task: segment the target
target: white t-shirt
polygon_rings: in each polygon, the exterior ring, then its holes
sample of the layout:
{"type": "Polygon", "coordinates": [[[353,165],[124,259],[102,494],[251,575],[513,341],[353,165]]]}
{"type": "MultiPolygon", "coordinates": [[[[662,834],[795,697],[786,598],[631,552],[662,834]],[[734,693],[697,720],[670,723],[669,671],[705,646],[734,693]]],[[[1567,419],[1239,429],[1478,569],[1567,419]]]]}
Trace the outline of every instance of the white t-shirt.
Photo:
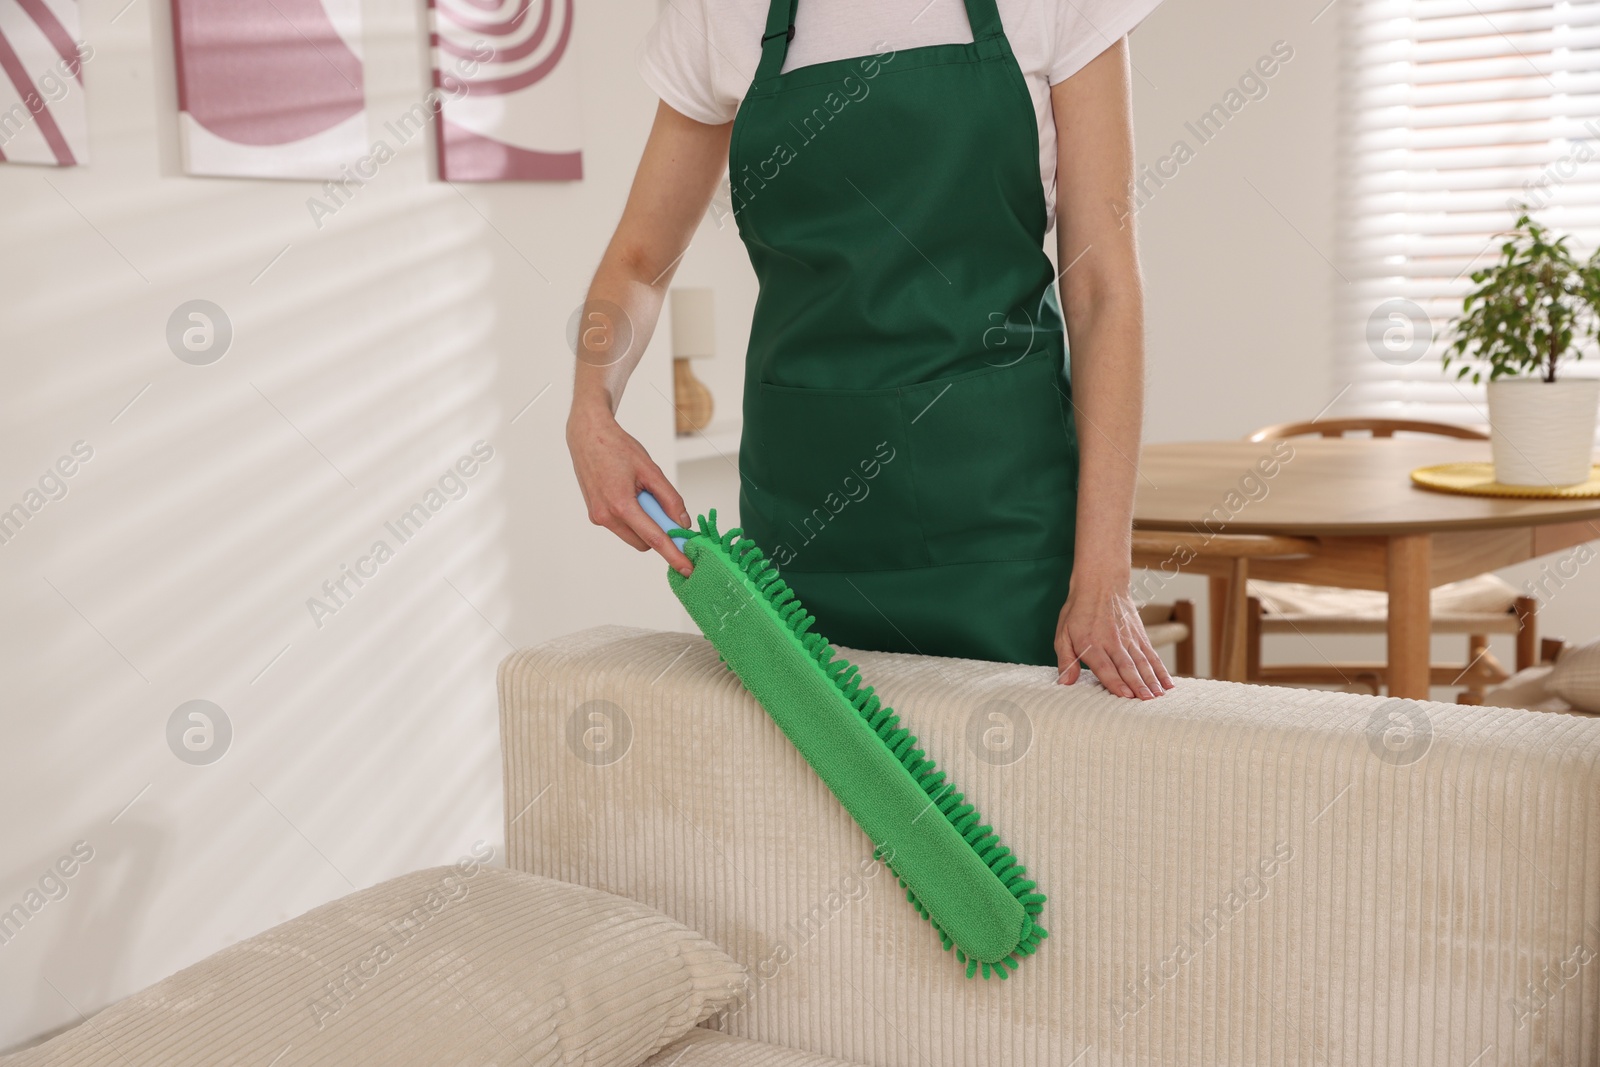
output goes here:
{"type": "MultiPolygon", "coordinates": [[[[710,125],[731,122],[756,70],[768,8],[768,0],[669,0],[646,39],[639,63],[642,78],[667,104],[688,117],[710,125]]],[[[1051,227],[1054,223],[1056,138],[1049,87],[1066,79],[1138,25],[1161,0],[996,0],[1004,30],[1031,92],[1039,134],[1041,175],[1051,227]]],[[[962,0],[797,0],[794,37],[789,43],[783,71],[822,62],[943,43],[970,43],[973,39],[962,0]]]]}

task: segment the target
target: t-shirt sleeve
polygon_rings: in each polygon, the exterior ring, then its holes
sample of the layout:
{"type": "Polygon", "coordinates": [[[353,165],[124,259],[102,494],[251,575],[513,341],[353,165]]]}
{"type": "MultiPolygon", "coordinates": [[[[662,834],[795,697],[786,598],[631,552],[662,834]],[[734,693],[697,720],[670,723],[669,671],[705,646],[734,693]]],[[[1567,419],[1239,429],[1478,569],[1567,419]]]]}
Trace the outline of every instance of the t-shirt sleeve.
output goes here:
{"type": "Polygon", "coordinates": [[[1061,0],[1053,5],[1056,19],[1053,56],[1047,79],[1053,85],[1063,81],[1086,66],[1119,39],[1133,30],[1157,7],[1161,0],[1061,0]]]}
{"type": "Polygon", "coordinates": [[[700,122],[717,125],[733,121],[739,101],[721,98],[716,89],[714,75],[714,47],[709,38],[709,24],[704,0],[670,0],[646,36],[638,64],[641,77],[663,101],[686,116],[700,122]]]}

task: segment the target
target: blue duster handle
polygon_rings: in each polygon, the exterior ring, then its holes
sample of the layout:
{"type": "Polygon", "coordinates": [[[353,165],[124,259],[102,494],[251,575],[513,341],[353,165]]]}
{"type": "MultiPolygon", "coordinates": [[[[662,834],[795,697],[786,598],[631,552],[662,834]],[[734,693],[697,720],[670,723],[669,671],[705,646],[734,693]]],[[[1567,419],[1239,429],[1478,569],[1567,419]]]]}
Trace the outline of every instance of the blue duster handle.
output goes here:
{"type": "MultiPolygon", "coordinates": [[[[637,499],[640,505],[649,517],[654,521],[666,532],[681,528],[680,524],[669,518],[655,497],[648,491],[641,491],[638,495],[637,499]]],[[[686,539],[682,537],[673,537],[673,542],[680,551],[685,547],[686,539]]]]}

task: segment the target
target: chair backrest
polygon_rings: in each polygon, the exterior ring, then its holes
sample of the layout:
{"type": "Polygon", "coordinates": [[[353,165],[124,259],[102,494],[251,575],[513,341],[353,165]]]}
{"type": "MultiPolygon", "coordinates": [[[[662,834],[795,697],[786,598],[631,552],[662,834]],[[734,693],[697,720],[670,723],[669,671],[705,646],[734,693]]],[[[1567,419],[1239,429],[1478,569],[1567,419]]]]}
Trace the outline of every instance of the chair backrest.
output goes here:
{"type": "Polygon", "coordinates": [[[1376,438],[1390,438],[1398,431],[1473,440],[1489,440],[1488,434],[1475,429],[1458,425],[1421,420],[1374,418],[1348,418],[1284,423],[1267,426],[1249,435],[1247,440],[1257,442],[1313,435],[1319,435],[1327,438],[1341,437],[1348,433],[1366,431],[1376,438]]]}

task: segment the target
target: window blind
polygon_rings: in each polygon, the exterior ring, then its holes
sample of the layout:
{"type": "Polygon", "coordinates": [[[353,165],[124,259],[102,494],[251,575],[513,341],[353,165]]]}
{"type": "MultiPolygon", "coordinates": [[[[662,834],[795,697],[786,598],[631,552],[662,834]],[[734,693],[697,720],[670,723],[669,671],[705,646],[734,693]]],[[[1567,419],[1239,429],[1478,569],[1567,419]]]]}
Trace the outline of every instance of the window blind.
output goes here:
{"type": "MultiPolygon", "coordinates": [[[[1488,417],[1482,389],[1446,376],[1439,359],[1449,342],[1448,323],[1473,285],[1470,273],[1493,262],[1524,201],[1541,224],[1571,236],[1570,247],[1584,258],[1600,243],[1600,0],[1342,0],[1344,47],[1341,75],[1340,271],[1334,372],[1341,392],[1331,412],[1444,421],[1483,427],[1488,417]]],[[[1600,374],[1592,347],[1577,373],[1600,374]]]]}

